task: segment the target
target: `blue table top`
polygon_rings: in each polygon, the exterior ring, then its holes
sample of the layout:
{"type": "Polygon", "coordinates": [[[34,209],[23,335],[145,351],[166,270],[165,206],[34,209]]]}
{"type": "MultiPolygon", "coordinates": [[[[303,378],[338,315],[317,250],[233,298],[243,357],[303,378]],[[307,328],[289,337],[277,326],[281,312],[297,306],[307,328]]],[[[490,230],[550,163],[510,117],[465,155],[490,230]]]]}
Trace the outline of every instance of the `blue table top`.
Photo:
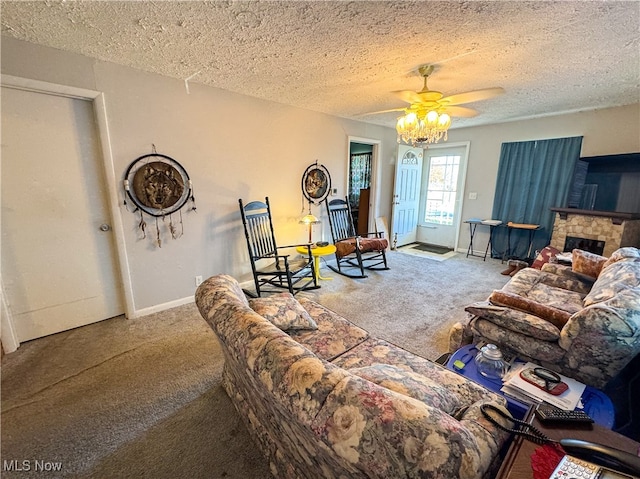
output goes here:
{"type": "MultiPolygon", "coordinates": [[[[482,385],[492,391],[502,394],[500,390],[503,384],[501,380],[496,380],[484,377],[478,371],[474,360],[478,350],[474,345],[468,345],[461,348],[450,357],[446,365],[447,368],[460,374],[482,385]],[[454,367],[453,362],[460,360],[466,365],[460,369],[454,367]]],[[[611,401],[602,391],[587,385],[581,399],[584,406],[584,411],[598,424],[610,429],[614,426],[615,416],[615,410],[611,401]]],[[[512,415],[517,418],[523,418],[529,407],[529,405],[505,396],[508,403],[508,408],[512,415]]]]}

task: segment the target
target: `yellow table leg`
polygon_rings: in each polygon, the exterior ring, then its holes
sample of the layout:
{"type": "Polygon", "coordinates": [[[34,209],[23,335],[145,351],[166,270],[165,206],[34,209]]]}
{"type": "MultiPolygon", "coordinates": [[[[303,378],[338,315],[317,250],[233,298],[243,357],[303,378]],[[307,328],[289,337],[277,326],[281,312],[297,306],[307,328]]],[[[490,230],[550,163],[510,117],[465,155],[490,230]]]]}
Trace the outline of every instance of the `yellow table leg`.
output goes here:
{"type": "Polygon", "coordinates": [[[320,274],[320,256],[315,256],[314,259],[314,264],[316,277],[316,281],[323,280],[331,280],[334,278],[330,277],[322,277],[320,274]]]}

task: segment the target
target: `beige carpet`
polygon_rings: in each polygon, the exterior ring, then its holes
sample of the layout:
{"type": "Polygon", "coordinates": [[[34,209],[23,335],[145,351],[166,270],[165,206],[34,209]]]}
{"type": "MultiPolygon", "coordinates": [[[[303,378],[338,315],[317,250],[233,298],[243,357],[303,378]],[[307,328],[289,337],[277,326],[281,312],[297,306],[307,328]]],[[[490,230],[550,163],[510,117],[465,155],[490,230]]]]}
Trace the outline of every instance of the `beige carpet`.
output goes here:
{"type": "MultiPolygon", "coordinates": [[[[220,386],[222,358],[217,339],[192,304],[134,320],[116,318],[26,343],[16,352],[2,358],[2,478],[58,477],[97,478],[270,478],[266,462],[257,452],[230,401],[220,386]],[[60,472],[36,472],[35,467],[46,463],[60,463],[60,472]]],[[[368,279],[353,280],[342,277],[326,269],[322,273],[335,279],[323,282],[320,290],[304,294],[313,298],[376,335],[431,359],[446,351],[448,328],[454,321],[465,317],[463,305],[485,298],[493,288],[500,287],[510,278],[499,274],[504,267],[499,261],[455,256],[441,262],[390,251],[389,260],[391,271],[371,272],[368,279]]]]}

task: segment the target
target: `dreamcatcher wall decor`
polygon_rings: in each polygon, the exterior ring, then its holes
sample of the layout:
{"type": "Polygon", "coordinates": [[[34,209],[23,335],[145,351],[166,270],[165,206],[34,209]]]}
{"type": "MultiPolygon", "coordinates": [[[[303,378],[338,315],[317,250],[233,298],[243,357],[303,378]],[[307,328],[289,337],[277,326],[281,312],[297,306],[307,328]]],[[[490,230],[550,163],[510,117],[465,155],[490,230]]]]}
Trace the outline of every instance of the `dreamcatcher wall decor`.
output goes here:
{"type": "Polygon", "coordinates": [[[127,197],[132,201],[136,208],[131,211],[135,214],[139,212],[140,218],[138,228],[141,233],[141,240],[146,238],[147,223],[145,219],[145,214],[155,218],[156,232],[156,243],[158,247],[162,246],[160,221],[166,225],[173,239],[177,239],[183,235],[184,230],[183,226],[182,209],[190,200],[191,204],[190,211],[196,211],[196,206],[192,183],[187,172],[181,164],[169,156],[157,153],[154,144],[151,154],[141,156],[132,162],[127,169],[124,176],[123,185],[125,196],[124,203],[128,210],[127,197]],[[173,217],[177,214],[177,222],[173,217]]]}

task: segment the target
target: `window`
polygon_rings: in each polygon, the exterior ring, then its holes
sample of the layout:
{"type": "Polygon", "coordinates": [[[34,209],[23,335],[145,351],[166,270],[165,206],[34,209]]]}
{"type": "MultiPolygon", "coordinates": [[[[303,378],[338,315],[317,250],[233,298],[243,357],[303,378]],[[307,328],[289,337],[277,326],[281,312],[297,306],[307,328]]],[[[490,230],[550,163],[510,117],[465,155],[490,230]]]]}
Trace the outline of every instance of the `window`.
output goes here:
{"type": "Polygon", "coordinates": [[[426,204],[424,221],[444,225],[453,225],[457,191],[458,174],[461,157],[458,155],[448,155],[446,156],[435,156],[430,158],[428,181],[428,187],[426,197],[426,204]]]}

